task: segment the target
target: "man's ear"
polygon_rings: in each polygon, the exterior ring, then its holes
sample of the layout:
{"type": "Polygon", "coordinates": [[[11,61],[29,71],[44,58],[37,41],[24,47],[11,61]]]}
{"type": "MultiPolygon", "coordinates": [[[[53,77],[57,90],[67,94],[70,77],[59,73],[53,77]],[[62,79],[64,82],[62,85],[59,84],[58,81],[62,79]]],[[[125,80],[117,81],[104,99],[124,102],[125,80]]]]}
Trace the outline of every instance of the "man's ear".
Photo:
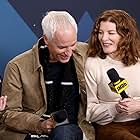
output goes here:
{"type": "Polygon", "coordinates": [[[48,39],[46,35],[43,35],[43,37],[45,44],[48,44],[48,39]]]}

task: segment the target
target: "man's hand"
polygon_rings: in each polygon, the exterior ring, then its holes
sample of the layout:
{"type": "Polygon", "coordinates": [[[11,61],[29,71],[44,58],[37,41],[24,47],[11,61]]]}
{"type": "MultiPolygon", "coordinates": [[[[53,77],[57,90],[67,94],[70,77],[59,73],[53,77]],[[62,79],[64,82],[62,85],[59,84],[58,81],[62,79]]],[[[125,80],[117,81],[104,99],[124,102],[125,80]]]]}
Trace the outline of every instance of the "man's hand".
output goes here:
{"type": "Polygon", "coordinates": [[[39,126],[39,130],[43,133],[48,134],[50,134],[52,130],[55,126],[55,120],[54,122],[53,118],[48,118],[50,119],[45,120],[41,122],[40,122],[39,126]]]}

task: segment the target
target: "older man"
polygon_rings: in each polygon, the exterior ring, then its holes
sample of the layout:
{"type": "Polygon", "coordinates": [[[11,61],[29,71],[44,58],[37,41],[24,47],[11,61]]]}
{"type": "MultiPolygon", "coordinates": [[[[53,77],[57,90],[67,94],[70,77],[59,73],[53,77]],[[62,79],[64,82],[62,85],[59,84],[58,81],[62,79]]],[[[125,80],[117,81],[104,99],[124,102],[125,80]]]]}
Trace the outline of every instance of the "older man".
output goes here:
{"type": "MultiPolygon", "coordinates": [[[[82,132],[78,124],[79,100],[80,100],[79,86],[85,90],[84,85],[83,69],[84,63],[86,56],[86,52],[87,48],[85,44],[77,46],[77,25],[73,17],[68,13],[64,11],[51,11],[43,18],[42,23],[43,35],[33,47],[33,48],[18,56],[9,62],[7,66],[5,71],[3,83],[2,94],[8,96],[8,100],[6,109],[2,117],[3,122],[0,129],[0,139],[3,140],[21,140],[27,139],[26,135],[33,134],[42,134],[49,135],[49,139],[54,140],[82,140],[83,136],[82,132]],[[46,119],[42,116],[52,116],[52,113],[61,111],[61,109],[65,111],[67,117],[63,124],[58,126],[58,124],[54,117],[46,119]]],[[[60,114],[60,119],[63,115],[60,114]]]]}

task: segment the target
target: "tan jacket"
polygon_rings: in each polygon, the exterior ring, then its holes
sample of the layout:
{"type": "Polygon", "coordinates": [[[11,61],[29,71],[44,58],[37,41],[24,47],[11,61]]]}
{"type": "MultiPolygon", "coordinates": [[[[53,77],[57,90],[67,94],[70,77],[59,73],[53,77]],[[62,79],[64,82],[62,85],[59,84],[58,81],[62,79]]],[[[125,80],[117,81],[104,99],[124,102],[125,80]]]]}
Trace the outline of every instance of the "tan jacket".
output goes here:
{"type": "MultiPolygon", "coordinates": [[[[1,120],[2,124],[0,126],[0,140],[12,140],[24,140],[26,133],[31,132],[36,132],[37,130],[37,125],[41,118],[40,116],[47,110],[47,102],[45,86],[43,75],[43,70],[41,65],[40,65],[38,53],[38,44],[34,45],[32,49],[16,57],[8,63],[8,64],[5,71],[2,90],[2,95],[7,95],[8,97],[7,107],[5,112],[3,114],[1,120]]],[[[80,97],[84,98],[84,102],[82,102],[82,108],[80,108],[79,115],[79,122],[82,127],[82,123],[85,118],[85,113],[86,103],[85,105],[86,98],[84,76],[83,70],[85,61],[87,48],[87,44],[85,43],[79,43],[81,42],[77,43],[77,48],[73,54],[77,73],[80,86],[81,95],[83,95],[80,97]]]]}

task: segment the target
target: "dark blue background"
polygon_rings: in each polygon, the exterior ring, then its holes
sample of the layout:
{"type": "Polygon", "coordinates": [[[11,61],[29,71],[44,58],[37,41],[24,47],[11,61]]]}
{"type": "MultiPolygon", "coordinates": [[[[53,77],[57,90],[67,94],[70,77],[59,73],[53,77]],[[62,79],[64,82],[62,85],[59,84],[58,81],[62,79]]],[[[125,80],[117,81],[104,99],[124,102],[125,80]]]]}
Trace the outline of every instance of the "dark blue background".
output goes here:
{"type": "Polygon", "coordinates": [[[136,20],[138,25],[139,30],[140,28],[140,11],[139,13],[140,5],[140,1],[138,0],[83,0],[21,0],[0,0],[0,75],[3,75],[4,70],[6,65],[9,60],[18,54],[32,47],[32,45],[36,42],[39,37],[41,37],[42,32],[40,24],[41,21],[46,12],[52,10],[65,10],[71,13],[75,18],[78,24],[79,31],[78,34],[78,40],[81,41],[85,41],[88,39],[90,32],[91,29],[95,19],[99,13],[107,9],[123,9],[130,13],[136,20]]]}

